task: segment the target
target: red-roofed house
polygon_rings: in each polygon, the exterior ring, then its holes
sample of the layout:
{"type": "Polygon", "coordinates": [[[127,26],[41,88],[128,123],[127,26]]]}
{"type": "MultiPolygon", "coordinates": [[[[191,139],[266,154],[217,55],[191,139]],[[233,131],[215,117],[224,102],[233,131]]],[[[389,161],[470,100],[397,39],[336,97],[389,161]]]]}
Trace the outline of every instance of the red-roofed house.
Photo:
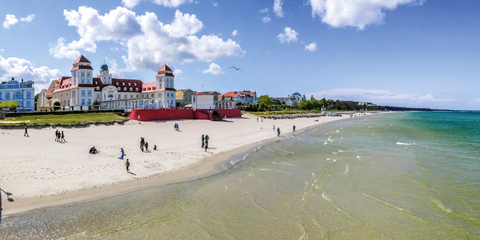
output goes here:
{"type": "Polygon", "coordinates": [[[100,104],[103,109],[122,109],[128,111],[132,109],[139,109],[166,108],[175,106],[175,99],[174,78],[173,71],[166,65],[162,66],[157,73],[155,82],[145,83],[137,79],[125,79],[113,78],[108,69],[107,65],[103,64],[100,69],[100,74],[93,78],[93,69],[90,61],[82,55],[74,62],[71,72],[73,77],[62,77],[55,82],[52,91],[52,95],[53,101],[59,101],[64,110],[88,110],[96,99],[100,104]]]}
{"type": "Polygon", "coordinates": [[[241,91],[234,91],[221,94],[219,96],[220,100],[224,95],[226,100],[231,98],[236,102],[249,103],[254,104],[258,103],[258,99],[256,93],[257,92],[248,91],[245,90],[241,91]]]}

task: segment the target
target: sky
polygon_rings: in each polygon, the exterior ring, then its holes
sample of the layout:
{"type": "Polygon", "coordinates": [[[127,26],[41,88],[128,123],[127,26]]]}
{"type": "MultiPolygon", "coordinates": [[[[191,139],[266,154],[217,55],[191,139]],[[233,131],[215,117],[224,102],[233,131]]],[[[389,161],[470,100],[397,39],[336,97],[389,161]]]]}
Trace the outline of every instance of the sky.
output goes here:
{"type": "Polygon", "coordinates": [[[48,86],[51,80],[70,75],[73,62],[82,54],[91,61],[95,76],[105,61],[114,77],[139,79],[146,83],[155,81],[156,72],[164,63],[172,68],[176,77],[174,88],[223,92],[245,90],[256,91],[258,96],[285,97],[297,91],[309,97],[370,102],[380,105],[466,110],[480,110],[480,0],[453,1],[449,0],[297,0],[119,0],[111,1],[85,0],[69,1],[47,0],[24,0],[14,1],[0,0],[0,80],[17,79],[34,80],[37,93],[48,86]]]}

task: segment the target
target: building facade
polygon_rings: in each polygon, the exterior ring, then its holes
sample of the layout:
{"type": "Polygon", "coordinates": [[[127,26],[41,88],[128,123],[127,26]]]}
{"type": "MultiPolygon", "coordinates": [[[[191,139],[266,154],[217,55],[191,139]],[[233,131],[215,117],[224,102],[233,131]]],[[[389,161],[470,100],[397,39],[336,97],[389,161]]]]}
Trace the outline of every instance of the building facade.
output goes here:
{"type": "Polygon", "coordinates": [[[195,109],[215,109],[214,99],[214,95],[208,92],[196,92],[196,93],[192,95],[192,108],[195,109]]]}
{"type": "Polygon", "coordinates": [[[195,92],[190,89],[181,89],[176,91],[175,96],[176,101],[179,103],[178,107],[183,107],[187,105],[192,103],[192,96],[194,93],[195,92]]]}
{"type": "Polygon", "coordinates": [[[34,82],[30,80],[24,82],[23,79],[19,82],[13,78],[9,81],[4,81],[0,83],[0,102],[5,101],[14,101],[18,102],[17,112],[27,112],[35,110],[35,102],[34,98],[35,94],[35,90],[33,86],[34,82]]]}
{"type": "Polygon", "coordinates": [[[241,91],[236,91],[224,93],[219,95],[218,98],[219,98],[225,97],[225,99],[229,99],[232,98],[232,100],[236,102],[247,103],[255,104],[258,103],[258,100],[256,92],[248,91],[245,90],[241,91]]]}
{"type": "Polygon", "coordinates": [[[111,110],[115,109],[129,111],[132,109],[139,109],[169,108],[175,106],[175,99],[174,78],[173,71],[166,65],[162,66],[157,72],[155,82],[145,83],[137,79],[125,79],[113,78],[108,69],[108,65],[104,64],[100,67],[99,74],[94,78],[91,62],[82,55],[73,64],[71,72],[71,77],[62,77],[55,82],[52,91],[52,104],[58,100],[62,109],[67,110],[88,110],[92,108],[95,101],[100,105],[102,109],[111,110]]]}

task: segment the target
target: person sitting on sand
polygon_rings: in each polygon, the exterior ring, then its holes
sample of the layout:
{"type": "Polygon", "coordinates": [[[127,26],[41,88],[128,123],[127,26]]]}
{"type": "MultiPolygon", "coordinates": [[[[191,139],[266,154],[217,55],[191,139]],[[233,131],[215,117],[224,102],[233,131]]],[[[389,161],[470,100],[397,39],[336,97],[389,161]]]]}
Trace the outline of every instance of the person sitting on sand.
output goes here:
{"type": "Polygon", "coordinates": [[[157,150],[157,146],[155,144],[153,150],[157,150]]]}
{"type": "Polygon", "coordinates": [[[89,153],[92,154],[96,154],[100,152],[95,148],[95,147],[94,145],[90,150],[89,153]]]}

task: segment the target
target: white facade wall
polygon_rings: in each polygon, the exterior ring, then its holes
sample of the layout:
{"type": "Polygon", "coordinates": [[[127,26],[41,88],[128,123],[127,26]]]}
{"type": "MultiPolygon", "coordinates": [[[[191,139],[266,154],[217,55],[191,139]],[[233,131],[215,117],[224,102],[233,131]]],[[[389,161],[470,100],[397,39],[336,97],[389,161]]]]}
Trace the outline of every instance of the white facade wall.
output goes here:
{"type": "Polygon", "coordinates": [[[215,109],[214,98],[214,96],[212,95],[193,95],[192,98],[192,108],[195,109],[215,109]]]}

